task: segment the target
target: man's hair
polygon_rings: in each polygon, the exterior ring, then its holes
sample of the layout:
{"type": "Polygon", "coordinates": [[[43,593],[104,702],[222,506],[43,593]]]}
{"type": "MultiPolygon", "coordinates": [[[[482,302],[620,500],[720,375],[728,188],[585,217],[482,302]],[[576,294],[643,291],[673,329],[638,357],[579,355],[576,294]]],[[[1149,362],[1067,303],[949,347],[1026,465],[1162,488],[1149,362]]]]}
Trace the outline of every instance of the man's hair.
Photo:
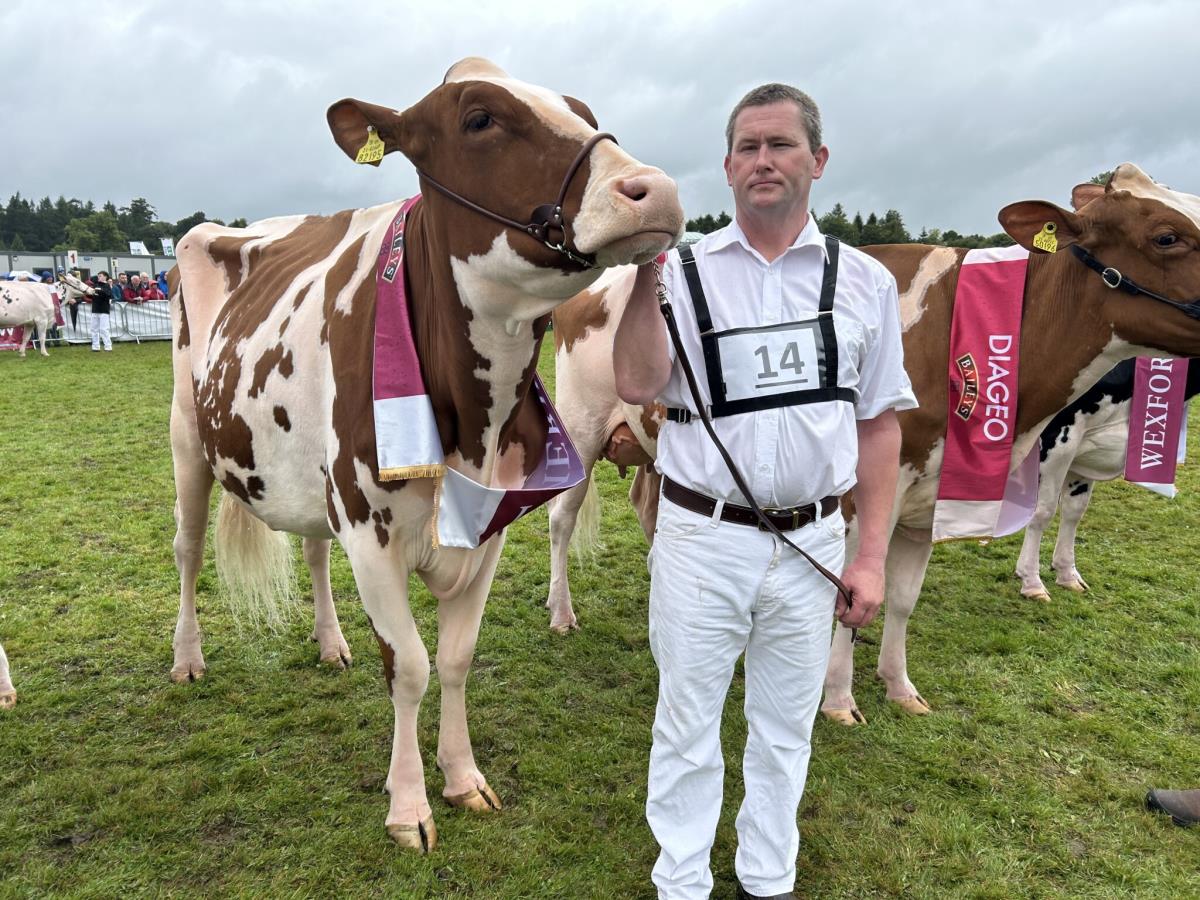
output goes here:
{"type": "Polygon", "coordinates": [[[747,107],[762,106],[780,102],[791,102],[797,105],[808,140],[811,152],[815,154],[821,145],[821,122],[819,109],[810,96],[796,88],[782,83],[768,83],[752,89],[739,101],[730,114],[726,128],[727,152],[732,152],[732,142],[735,123],[738,115],[747,107]]]}

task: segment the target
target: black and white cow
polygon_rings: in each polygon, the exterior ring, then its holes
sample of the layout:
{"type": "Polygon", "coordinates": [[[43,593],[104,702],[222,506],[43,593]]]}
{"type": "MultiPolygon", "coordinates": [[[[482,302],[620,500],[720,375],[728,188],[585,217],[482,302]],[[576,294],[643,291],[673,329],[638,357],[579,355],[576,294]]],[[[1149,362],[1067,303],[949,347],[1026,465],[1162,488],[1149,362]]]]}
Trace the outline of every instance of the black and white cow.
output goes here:
{"type": "MultiPolygon", "coordinates": [[[[1055,416],[1040,437],[1039,491],[1036,510],[1026,530],[1016,570],[1023,596],[1049,602],[1050,596],[1040,577],[1040,547],[1042,536],[1058,509],[1062,512],[1052,560],[1057,585],[1081,593],[1089,588],[1075,566],[1075,543],[1078,526],[1087,508],[1095,482],[1115,479],[1123,475],[1134,382],[1135,359],[1123,360],[1077,400],[1055,416]]],[[[1190,398],[1200,392],[1200,364],[1190,363],[1184,396],[1190,398]]]]}

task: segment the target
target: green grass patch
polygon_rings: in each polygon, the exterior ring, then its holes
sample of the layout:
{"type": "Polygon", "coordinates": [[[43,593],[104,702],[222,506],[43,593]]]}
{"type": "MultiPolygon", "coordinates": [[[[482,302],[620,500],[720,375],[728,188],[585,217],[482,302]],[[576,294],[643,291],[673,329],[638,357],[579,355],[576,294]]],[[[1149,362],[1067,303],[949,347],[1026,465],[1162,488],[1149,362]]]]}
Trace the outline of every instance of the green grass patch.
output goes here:
{"type": "MultiPolygon", "coordinates": [[[[82,348],[55,349],[50,359],[0,354],[0,629],[20,698],[15,710],[0,716],[0,897],[168,896],[586,898],[652,897],[648,876],[657,851],[642,815],[657,675],[647,647],[645,547],[615,468],[602,467],[603,546],[591,561],[572,561],[573,594],[583,630],[563,638],[547,632],[548,528],[544,509],[513,526],[483,623],[468,693],[476,760],[506,805],[500,815],[474,816],[445,807],[435,763],[438,688],[435,674],[420,719],[420,738],[441,844],[429,858],[398,851],[383,832],[392,714],[375,645],[343,553],[334,550],[333,592],[356,663],[342,674],[318,666],[307,614],[277,634],[240,631],[218,594],[210,556],[199,582],[199,603],[209,675],[195,685],[175,686],[168,679],[178,586],[172,551],[174,497],[168,436],[170,349],[164,342],[93,354],[82,348]]],[[[819,720],[808,788],[801,812],[800,894],[831,897],[1200,897],[1200,832],[1178,829],[1140,807],[1146,786],[1200,786],[1200,580],[1195,561],[1200,528],[1200,481],[1194,452],[1172,503],[1119,482],[1100,486],[1082,529],[1078,558],[1092,591],[1081,596],[1053,588],[1050,605],[1023,600],[1013,574],[1019,539],[938,548],[910,632],[910,674],[936,713],[917,720],[888,708],[872,675],[880,628],[867,628],[854,690],[871,724],[851,731],[819,720]]],[[[730,897],[744,725],[740,675],[732,688],[725,723],[727,798],[713,856],[717,898],[730,897]]],[[[437,615],[427,591],[414,587],[413,606],[432,656],[437,615]]]]}

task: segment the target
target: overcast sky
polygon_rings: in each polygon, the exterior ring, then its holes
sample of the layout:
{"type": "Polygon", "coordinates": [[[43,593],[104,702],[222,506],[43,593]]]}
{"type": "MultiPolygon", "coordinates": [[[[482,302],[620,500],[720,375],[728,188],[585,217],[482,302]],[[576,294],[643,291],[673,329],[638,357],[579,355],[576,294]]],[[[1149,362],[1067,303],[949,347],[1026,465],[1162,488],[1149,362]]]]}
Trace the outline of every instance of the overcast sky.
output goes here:
{"type": "Polygon", "coordinates": [[[0,144],[0,203],[17,191],[30,198],[66,196],[124,205],[140,195],[156,206],[161,219],[174,220],[200,210],[224,219],[333,211],[405,197],[417,188],[411,165],[396,153],[378,169],[355,165],[336,148],[325,122],[326,107],[347,95],[403,109],[436,87],[450,64],[467,55],[487,56],[518,78],[578,96],[635,157],[661,167],[678,181],[687,216],[733,209],[722,170],[724,118],[744,91],[766,81],[787,81],[809,92],[821,106],[831,158],[824,178],[814,186],[812,205],[822,213],[840,200],[849,213],[899,209],[913,234],[927,226],[993,234],[998,210],[1011,200],[1041,198],[1067,204],[1071,186],[1128,159],[1174,188],[1200,194],[1200,2],[934,2],[627,2],[620,0],[525,3],[419,2],[184,2],[0,0],[0,112],[6,133],[0,144]]]}

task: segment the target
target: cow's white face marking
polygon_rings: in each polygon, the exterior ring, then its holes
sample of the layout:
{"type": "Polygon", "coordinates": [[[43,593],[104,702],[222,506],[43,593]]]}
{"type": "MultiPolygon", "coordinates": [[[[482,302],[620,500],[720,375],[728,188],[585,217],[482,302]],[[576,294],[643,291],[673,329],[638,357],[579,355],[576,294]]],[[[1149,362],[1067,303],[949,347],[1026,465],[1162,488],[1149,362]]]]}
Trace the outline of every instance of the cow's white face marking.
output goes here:
{"type": "Polygon", "coordinates": [[[924,255],[909,287],[899,298],[900,306],[902,331],[907,331],[920,320],[925,310],[925,300],[930,287],[948,272],[954,268],[957,262],[957,254],[953,248],[939,247],[924,255]]]}
{"type": "Polygon", "coordinates": [[[1125,190],[1135,197],[1155,200],[1188,217],[1196,227],[1200,229],[1200,197],[1172,190],[1155,182],[1133,163],[1125,163],[1118,167],[1112,178],[1111,187],[1115,190],[1125,190]]]}

